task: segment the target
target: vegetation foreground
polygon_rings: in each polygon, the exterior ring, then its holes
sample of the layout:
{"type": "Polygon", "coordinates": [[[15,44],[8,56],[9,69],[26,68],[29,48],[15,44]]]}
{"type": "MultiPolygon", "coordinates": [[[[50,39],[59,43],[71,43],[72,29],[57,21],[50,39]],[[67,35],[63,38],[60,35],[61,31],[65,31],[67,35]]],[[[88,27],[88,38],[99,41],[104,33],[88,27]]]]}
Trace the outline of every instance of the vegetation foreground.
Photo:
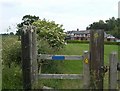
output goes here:
{"type": "MultiPolygon", "coordinates": [[[[56,61],[48,62],[45,64],[43,64],[42,74],[43,73],[56,73],[77,74],[82,74],[83,70],[83,67],[82,60],[80,61],[76,61],[72,60],[74,61],[56,61]]],[[[21,67],[13,63],[12,62],[10,69],[9,66],[3,65],[2,80],[3,84],[2,82],[3,89],[22,89],[22,72],[21,67]]],[[[63,89],[82,89],[82,85],[83,85],[81,80],[58,80],[60,79],[54,80],[48,80],[40,79],[39,81],[39,85],[38,89],[42,87],[42,86],[46,86],[54,88],[63,89]]],[[[89,44],[85,44],[75,43],[74,44],[70,43],[71,44],[67,44],[61,51],[57,51],[53,53],[56,54],[76,55],[82,55],[85,50],[89,50],[89,44]]],[[[109,66],[109,54],[113,51],[118,51],[118,46],[116,45],[105,45],[104,57],[104,61],[105,65],[109,66]]],[[[7,46],[13,43],[17,43],[14,41],[17,41],[17,39],[14,35],[14,37],[10,39],[9,36],[7,39],[3,38],[3,50],[6,50],[7,46]],[[9,41],[5,41],[9,39],[9,41]]],[[[104,88],[108,88],[108,73],[107,71],[105,78],[104,83],[104,88]]],[[[4,53],[8,54],[6,53],[9,53],[5,51],[4,53]]],[[[13,48],[15,49],[15,45],[13,48]]],[[[11,54],[13,53],[10,53],[7,55],[11,54]]],[[[3,57],[5,57],[4,54],[3,57]]],[[[16,63],[16,60],[15,61],[16,63]]]]}

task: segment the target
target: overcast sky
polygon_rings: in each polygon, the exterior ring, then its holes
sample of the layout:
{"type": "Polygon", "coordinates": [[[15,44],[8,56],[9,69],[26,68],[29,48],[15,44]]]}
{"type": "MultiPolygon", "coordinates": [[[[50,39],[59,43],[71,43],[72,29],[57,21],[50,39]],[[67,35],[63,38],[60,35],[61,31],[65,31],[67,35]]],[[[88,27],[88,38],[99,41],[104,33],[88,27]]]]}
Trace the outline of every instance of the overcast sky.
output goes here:
{"type": "Polygon", "coordinates": [[[120,0],[0,0],[0,33],[5,33],[9,27],[10,25],[12,29],[8,32],[12,31],[14,32],[17,30],[13,27],[16,27],[16,24],[21,22],[22,17],[29,14],[31,15],[35,15],[40,17],[40,19],[46,18],[48,20],[52,20],[56,22],[56,23],[63,24],[63,28],[65,28],[65,31],[75,30],[78,28],[81,30],[85,30],[88,25],[96,21],[109,19],[109,18],[113,17],[117,18],[118,16],[118,1],[120,0]]]}

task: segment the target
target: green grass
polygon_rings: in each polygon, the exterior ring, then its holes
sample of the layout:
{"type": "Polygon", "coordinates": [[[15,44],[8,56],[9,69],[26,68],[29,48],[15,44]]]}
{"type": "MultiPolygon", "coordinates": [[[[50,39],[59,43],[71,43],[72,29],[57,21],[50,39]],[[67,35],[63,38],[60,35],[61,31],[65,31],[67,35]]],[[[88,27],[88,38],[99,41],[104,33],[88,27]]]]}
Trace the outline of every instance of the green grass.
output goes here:
{"type": "MultiPolygon", "coordinates": [[[[62,51],[58,52],[57,53],[57,54],[61,54],[74,55],[82,55],[85,50],[88,50],[89,52],[89,44],[68,44],[62,51]]],[[[109,62],[109,55],[110,53],[115,51],[118,52],[118,46],[116,45],[104,45],[104,62],[107,66],[109,62]]]]}

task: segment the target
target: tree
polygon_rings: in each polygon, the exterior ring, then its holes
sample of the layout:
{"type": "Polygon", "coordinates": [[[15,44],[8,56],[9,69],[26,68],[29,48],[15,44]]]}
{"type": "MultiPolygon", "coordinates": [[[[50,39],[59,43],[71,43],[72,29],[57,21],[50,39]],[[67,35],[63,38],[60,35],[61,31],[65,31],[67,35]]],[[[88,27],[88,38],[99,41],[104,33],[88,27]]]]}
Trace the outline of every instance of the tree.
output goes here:
{"type": "Polygon", "coordinates": [[[39,17],[34,15],[35,16],[29,15],[25,15],[24,17],[23,15],[22,22],[18,24],[17,23],[17,27],[18,31],[16,31],[16,35],[20,36],[19,37],[20,40],[20,38],[21,32],[23,28],[24,25],[33,25],[31,24],[39,19],[39,17]]]}
{"type": "Polygon", "coordinates": [[[10,32],[10,35],[14,35],[14,33],[12,32],[10,32]]]}
{"type": "Polygon", "coordinates": [[[59,49],[62,48],[65,42],[64,40],[65,36],[64,32],[63,34],[64,29],[62,29],[62,27],[63,25],[56,24],[54,21],[48,21],[45,19],[41,20],[41,19],[38,18],[40,17],[33,15],[35,16],[29,15],[25,15],[24,17],[23,15],[22,22],[18,24],[17,25],[18,30],[16,34],[17,36],[18,34],[20,40],[21,31],[23,30],[23,26],[25,25],[29,25],[29,26],[33,24],[35,27],[36,25],[37,33],[39,36],[39,40],[40,38],[42,43],[42,39],[47,41],[50,47],[55,49],[59,49]]]}
{"type": "Polygon", "coordinates": [[[99,20],[99,22],[94,22],[94,23],[89,25],[87,28],[87,30],[90,29],[106,29],[106,25],[103,20],[99,20]]]}
{"type": "Polygon", "coordinates": [[[65,40],[65,35],[63,31],[64,31],[63,27],[62,29],[63,25],[57,24],[53,21],[49,21],[45,19],[41,20],[39,18],[39,20],[33,23],[33,24],[36,28],[37,29],[38,39],[41,41],[46,41],[49,45],[50,48],[52,48],[52,50],[58,50],[62,48],[65,44],[64,38],[65,40]]]}
{"type": "Polygon", "coordinates": [[[111,19],[110,17],[108,21],[107,19],[104,23],[103,20],[101,20],[98,22],[94,22],[91,24],[86,28],[87,30],[90,29],[104,29],[104,31],[113,35],[114,37],[119,38],[120,38],[120,19],[118,18],[119,19],[115,19],[113,16],[111,19]]]}
{"type": "Polygon", "coordinates": [[[115,18],[113,17],[108,20],[106,20],[107,30],[110,31],[111,31],[115,28],[116,24],[117,23],[115,18]]]}

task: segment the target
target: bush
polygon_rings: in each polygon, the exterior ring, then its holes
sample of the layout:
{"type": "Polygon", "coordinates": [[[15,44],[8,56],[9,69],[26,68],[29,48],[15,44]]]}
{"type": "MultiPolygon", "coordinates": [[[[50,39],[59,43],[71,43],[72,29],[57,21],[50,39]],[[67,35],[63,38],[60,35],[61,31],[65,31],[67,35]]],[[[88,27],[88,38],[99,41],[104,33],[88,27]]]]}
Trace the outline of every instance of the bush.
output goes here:
{"type": "Polygon", "coordinates": [[[85,41],[75,40],[67,40],[67,43],[89,43],[89,41],[85,41]]]}
{"type": "Polygon", "coordinates": [[[2,88],[3,90],[8,89],[22,89],[22,78],[21,74],[22,76],[22,71],[20,67],[21,61],[21,50],[20,41],[17,41],[17,36],[9,35],[5,35],[7,36],[2,36],[2,60],[3,58],[2,65],[3,66],[2,69],[3,67],[2,72],[2,88]]]}
{"type": "Polygon", "coordinates": [[[51,48],[49,44],[47,44],[49,43],[43,40],[39,40],[37,41],[38,45],[37,43],[38,50],[38,54],[53,54],[54,52],[53,48],[51,48]]]}
{"type": "Polygon", "coordinates": [[[36,28],[38,36],[39,41],[40,40],[43,40],[47,42],[49,46],[50,47],[54,49],[52,50],[58,50],[62,49],[65,45],[65,40],[64,42],[65,37],[65,33],[63,31],[65,30],[62,28],[63,26],[59,24],[57,24],[53,21],[49,21],[45,19],[41,20],[39,18],[39,20],[33,23],[33,24],[36,28]]]}
{"type": "MultiPolygon", "coordinates": [[[[42,68],[41,72],[44,73],[57,73],[58,72],[59,74],[59,71],[57,67],[58,66],[58,62],[51,60],[45,60],[41,62],[38,62],[39,67],[42,63],[42,68]]],[[[36,43],[38,43],[38,54],[54,54],[55,52],[55,50],[51,47],[49,46],[51,45],[47,44],[49,43],[43,40],[40,40],[36,43]]]]}
{"type": "Polygon", "coordinates": [[[120,43],[118,42],[113,42],[105,41],[104,44],[109,45],[119,45],[120,43]]]}
{"type": "MultiPolygon", "coordinates": [[[[89,42],[90,41],[86,41],[84,40],[85,41],[75,40],[67,40],[67,43],[83,43],[88,44],[89,42]]],[[[104,44],[109,45],[119,45],[120,43],[120,42],[114,42],[104,41],[104,44]]]]}
{"type": "Polygon", "coordinates": [[[17,37],[13,36],[5,36],[4,38],[3,36],[2,47],[3,45],[2,53],[3,63],[4,65],[8,65],[10,67],[12,63],[19,64],[21,64],[21,50],[20,41],[17,41],[17,37]]]}
{"type": "Polygon", "coordinates": [[[13,63],[11,66],[11,68],[9,68],[9,67],[5,65],[3,70],[2,71],[2,87],[3,91],[5,90],[12,89],[10,90],[14,89],[15,90],[24,88],[23,87],[22,79],[23,81],[22,76],[22,71],[20,67],[18,66],[15,67],[13,63]]]}

